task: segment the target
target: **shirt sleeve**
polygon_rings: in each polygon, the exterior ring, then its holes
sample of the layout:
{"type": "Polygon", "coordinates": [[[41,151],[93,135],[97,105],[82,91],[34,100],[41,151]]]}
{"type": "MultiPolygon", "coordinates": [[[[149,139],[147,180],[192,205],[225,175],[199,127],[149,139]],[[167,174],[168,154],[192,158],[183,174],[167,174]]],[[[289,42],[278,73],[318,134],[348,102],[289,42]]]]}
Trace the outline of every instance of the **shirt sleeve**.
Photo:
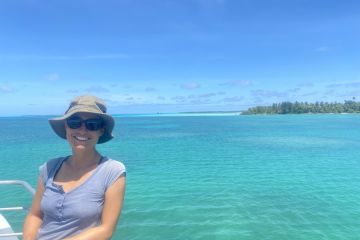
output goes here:
{"type": "Polygon", "coordinates": [[[126,174],[126,169],[124,165],[120,162],[114,160],[110,160],[107,165],[106,167],[105,176],[105,190],[107,190],[119,177],[127,175],[126,174]]]}
{"type": "Polygon", "coordinates": [[[39,175],[42,180],[44,184],[45,185],[48,178],[47,165],[47,163],[42,164],[39,168],[39,175]]]}

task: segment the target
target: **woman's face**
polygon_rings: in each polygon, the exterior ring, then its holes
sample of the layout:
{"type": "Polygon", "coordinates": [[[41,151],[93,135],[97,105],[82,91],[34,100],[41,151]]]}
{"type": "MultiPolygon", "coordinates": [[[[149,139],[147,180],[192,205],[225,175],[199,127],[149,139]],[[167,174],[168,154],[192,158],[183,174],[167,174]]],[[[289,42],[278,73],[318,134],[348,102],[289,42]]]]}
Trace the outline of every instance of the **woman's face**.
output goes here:
{"type": "Polygon", "coordinates": [[[69,143],[71,147],[75,150],[83,150],[94,149],[97,143],[99,138],[104,132],[104,128],[102,126],[99,130],[94,130],[92,128],[97,122],[101,122],[101,118],[99,118],[96,114],[88,113],[77,113],[70,117],[65,121],[66,136],[69,143]],[[85,125],[86,120],[88,121],[88,125],[92,130],[89,130],[85,125]],[[72,119],[72,124],[70,123],[72,119]]]}

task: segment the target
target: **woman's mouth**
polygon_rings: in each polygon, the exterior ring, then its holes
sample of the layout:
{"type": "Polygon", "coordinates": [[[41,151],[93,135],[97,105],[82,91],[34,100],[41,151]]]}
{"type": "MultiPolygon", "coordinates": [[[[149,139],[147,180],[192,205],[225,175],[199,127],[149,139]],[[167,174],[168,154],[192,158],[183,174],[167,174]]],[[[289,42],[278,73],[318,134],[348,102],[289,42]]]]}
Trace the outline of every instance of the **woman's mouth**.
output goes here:
{"type": "Polygon", "coordinates": [[[90,138],[78,136],[74,136],[74,138],[78,141],[82,141],[83,142],[89,140],[90,138]]]}

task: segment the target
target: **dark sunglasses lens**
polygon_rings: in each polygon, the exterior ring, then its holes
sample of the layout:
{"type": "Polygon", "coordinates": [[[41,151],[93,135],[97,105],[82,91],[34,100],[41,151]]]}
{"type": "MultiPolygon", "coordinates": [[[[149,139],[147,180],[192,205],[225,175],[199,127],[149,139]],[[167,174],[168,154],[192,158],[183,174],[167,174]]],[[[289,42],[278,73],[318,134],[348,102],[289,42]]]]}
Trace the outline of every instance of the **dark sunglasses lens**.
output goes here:
{"type": "Polygon", "coordinates": [[[102,129],[103,123],[101,119],[89,119],[85,121],[86,127],[88,130],[95,131],[100,129],[101,127],[102,129]]]}
{"type": "Polygon", "coordinates": [[[67,124],[69,128],[74,129],[80,128],[82,123],[81,119],[74,118],[72,119],[67,119],[67,124]]]}

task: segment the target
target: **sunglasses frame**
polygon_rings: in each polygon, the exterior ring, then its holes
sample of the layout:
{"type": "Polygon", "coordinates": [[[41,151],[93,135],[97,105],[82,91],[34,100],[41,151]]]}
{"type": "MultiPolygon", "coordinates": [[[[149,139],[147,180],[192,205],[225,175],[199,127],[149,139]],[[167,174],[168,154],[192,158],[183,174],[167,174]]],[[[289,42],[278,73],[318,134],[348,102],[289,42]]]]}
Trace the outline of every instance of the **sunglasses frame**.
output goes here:
{"type": "Polygon", "coordinates": [[[81,128],[82,125],[85,124],[85,128],[90,131],[96,131],[101,129],[104,127],[104,123],[103,119],[99,118],[94,118],[84,119],[86,120],[79,118],[81,117],[74,116],[76,117],[71,117],[67,119],[66,118],[66,123],[69,128],[72,129],[77,129],[81,128]]]}

